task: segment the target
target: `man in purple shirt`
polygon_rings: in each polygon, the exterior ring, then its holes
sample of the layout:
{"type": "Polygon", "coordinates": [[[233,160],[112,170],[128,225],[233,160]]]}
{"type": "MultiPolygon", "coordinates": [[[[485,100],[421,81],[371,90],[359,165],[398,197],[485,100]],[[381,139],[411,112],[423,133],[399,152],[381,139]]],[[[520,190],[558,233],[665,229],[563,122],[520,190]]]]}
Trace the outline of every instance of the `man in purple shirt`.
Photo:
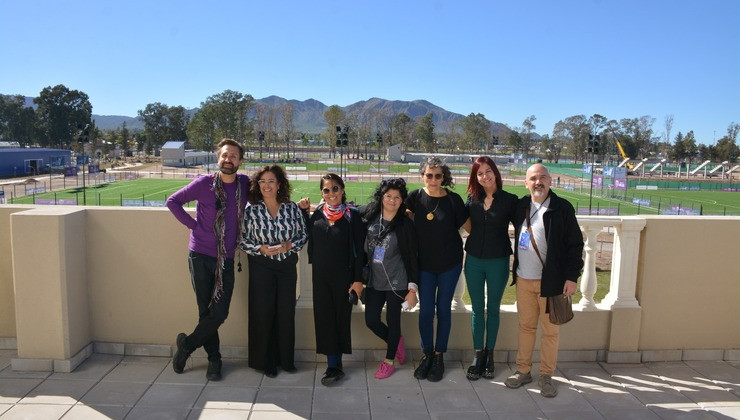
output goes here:
{"type": "Polygon", "coordinates": [[[218,145],[218,161],[219,171],[199,177],[169,197],[167,206],[177,219],[191,230],[189,245],[189,266],[199,312],[199,322],[191,334],[179,333],[176,339],[177,349],[172,362],[175,373],[183,373],[188,356],[202,345],[208,356],[209,363],[206,375],[208,380],[217,381],[221,379],[221,359],[218,329],[227,318],[234,285],[234,255],[242,226],[243,210],[248,200],[249,177],[236,173],[244,159],[244,148],[233,139],[223,139],[218,145]],[[193,200],[197,201],[195,219],[182,207],[193,200]]]}

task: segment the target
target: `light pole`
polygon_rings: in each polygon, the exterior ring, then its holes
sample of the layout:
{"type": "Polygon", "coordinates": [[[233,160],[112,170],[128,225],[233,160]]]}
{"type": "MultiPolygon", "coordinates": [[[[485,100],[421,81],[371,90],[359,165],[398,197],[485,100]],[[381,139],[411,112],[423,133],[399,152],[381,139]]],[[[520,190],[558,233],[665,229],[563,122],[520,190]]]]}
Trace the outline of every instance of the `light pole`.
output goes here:
{"type": "Polygon", "coordinates": [[[598,153],[599,149],[600,135],[593,135],[589,134],[589,138],[587,151],[591,156],[591,175],[589,197],[589,215],[591,215],[592,206],[593,184],[593,180],[595,169],[595,157],[598,153]]]}

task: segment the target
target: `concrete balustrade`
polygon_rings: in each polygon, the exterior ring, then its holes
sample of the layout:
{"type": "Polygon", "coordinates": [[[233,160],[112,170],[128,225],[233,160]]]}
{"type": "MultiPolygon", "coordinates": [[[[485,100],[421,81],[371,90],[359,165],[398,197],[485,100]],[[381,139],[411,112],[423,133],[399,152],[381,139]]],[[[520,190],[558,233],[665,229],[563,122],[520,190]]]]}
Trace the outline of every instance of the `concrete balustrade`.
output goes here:
{"type": "MultiPolygon", "coordinates": [[[[122,354],[171,356],[176,333],[191,330],[198,316],[187,267],[187,231],[166,209],[0,205],[0,348],[17,348],[18,358],[11,363],[15,370],[71,371],[92,352],[122,354]]],[[[740,338],[736,324],[740,316],[737,254],[740,231],[740,217],[641,216],[635,217],[585,216],[578,218],[586,239],[584,274],[580,285],[583,297],[574,307],[575,319],[561,329],[560,360],[624,362],[722,357],[728,360],[740,360],[740,338]],[[597,234],[607,226],[615,230],[609,294],[600,302],[595,301],[596,280],[595,259],[597,234]]],[[[243,272],[236,272],[236,284],[229,317],[219,332],[226,357],[246,357],[248,272],[246,256],[242,255],[243,272]]],[[[296,313],[296,351],[298,360],[316,360],[311,289],[311,270],[303,251],[299,264],[298,298],[296,313]]],[[[469,308],[462,303],[465,284],[463,275],[456,291],[448,360],[473,358],[469,308]]],[[[365,327],[362,306],[357,307],[352,318],[354,359],[371,360],[383,358],[384,344],[365,327]]],[[[501,307],[501,323],[496,352],[498,361],[513,361],[517,345],[517,317],[514,304],[501,307]]],[[[419,357],[418,320],[417,311],[402,314],[402,326],[411,357],[419,357]]]]}

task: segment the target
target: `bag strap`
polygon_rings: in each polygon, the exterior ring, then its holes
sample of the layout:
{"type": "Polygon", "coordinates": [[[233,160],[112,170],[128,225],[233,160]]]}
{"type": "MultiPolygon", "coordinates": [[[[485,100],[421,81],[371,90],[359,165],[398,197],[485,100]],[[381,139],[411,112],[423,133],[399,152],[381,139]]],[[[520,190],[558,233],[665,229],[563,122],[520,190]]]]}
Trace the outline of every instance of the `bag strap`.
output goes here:
{"type": "Polygon", "coordinates": [[[535,236],[531,228],[531,223],[530,210],[531,202],[530,205],[527,205],[526,212],[526,216],[527,228],[530,234],[530,239],[533,247],[544,269],[544,262],[541,256],[539,251],[535,240],[535,236]]]}

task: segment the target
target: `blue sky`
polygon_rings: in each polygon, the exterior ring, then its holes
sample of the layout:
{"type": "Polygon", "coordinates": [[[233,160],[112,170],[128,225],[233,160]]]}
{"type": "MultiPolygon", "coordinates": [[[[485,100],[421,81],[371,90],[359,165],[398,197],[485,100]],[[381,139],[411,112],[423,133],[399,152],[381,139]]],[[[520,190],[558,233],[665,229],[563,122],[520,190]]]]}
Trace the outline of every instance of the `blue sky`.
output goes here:
{"type": "Polygon", "coordinates": [[[150,102],[194,108],[209,96],[230,89],[262,98],[271,95],[300,100],[313,98],[327,104],[346,105],[373,97],[395,100],[425,99],[450,111],[462,114],[481,113],[491,120],[517,127],[530,115],[536,115],[536,131],[547,135],[557,121],[578,114],[599,114],[614,119],[654,116],[656,136],[665,131],[665,115],[675,116],[671,136],[694,129],[698,142],[711,143],[724,135],[730,122],[740,123],[740,0],[671,1],[657,0],[389,1],[158,1],[0,0],[0,93],[36,96],[44,87],[59,84],[88,93],[95,114],[134,116],[150,102]]]}

